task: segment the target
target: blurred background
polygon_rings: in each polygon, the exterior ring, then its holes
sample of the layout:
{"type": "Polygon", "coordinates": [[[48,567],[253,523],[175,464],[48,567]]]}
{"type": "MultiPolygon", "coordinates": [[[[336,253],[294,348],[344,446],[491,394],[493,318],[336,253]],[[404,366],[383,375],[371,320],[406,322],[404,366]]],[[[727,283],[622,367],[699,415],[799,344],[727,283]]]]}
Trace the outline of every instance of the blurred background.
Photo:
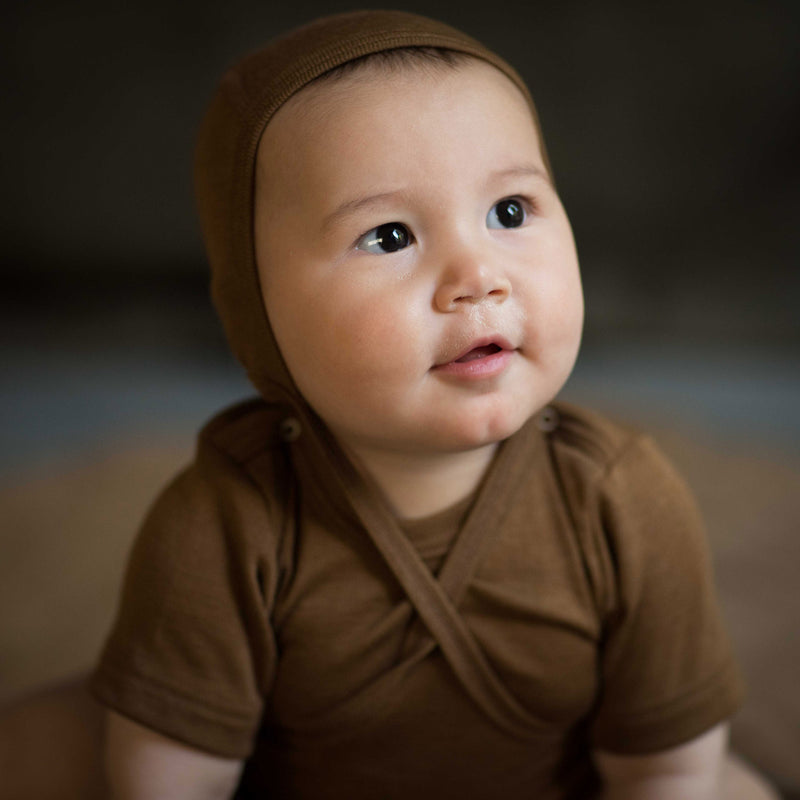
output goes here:
{"type": "MultiPolygon", "coordinates": [[[[502,53],[527,79],[538,104],[558,186],[574,227],[584,274],[588,317],[582,354],[564,396],[649,428],[687,476],[708,519],[723,604],[750,683],[750,699],[735,723],[734,744],[785,785],[800,784],[800,694],[796,679],[800,654],[800,598],[795,585],[800,556],[800,224],[800,3],[790,0],[710,0],[637,3],[620,0],[507,1],[503,3],[422,1],[391,4],[452,22],[502,53]]],[[[223,3],[134,0],[125,2],[6,2],[0,14],[0,80],[3,84],[0,336],[0,702],[91,664],[112,617],[125,554],[142,515],[159,486],[191,455],[194,432],[210,414],[252,391],[227,351],[207,297],[207,271],[192,201],[191,160],[196,127],[215,83],[227,64],[276,34],[321,14],[352,9],[348,2],[229,0],[223,3]]]]}

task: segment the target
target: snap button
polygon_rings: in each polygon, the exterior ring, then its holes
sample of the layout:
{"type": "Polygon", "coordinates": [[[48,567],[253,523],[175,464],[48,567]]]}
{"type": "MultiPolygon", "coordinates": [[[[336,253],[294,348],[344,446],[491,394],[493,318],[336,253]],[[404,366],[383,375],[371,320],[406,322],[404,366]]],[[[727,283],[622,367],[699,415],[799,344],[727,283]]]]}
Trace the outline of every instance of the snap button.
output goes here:
{"type": "Polygon", "coordinates": [[[537,424],[540,430],[548,433],[553,431],[559,426],[559,415],[556,409],[550,406],[546,406],[539,414],[537,420],[537,424]]]}
{"type": "Polygon", "coordinates": [[[279,430],[280,438],[285,442],[290,443],[296,441],[300,436],[302,432],[302,427],[300,421],[294,417],[287,417],[280,423],[279,430]]]}

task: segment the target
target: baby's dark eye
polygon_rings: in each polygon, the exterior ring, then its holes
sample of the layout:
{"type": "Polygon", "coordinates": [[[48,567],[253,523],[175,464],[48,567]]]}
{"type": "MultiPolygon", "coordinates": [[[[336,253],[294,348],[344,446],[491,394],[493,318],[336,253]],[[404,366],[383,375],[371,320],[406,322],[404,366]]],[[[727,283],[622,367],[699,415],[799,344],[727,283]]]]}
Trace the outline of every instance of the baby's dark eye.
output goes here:
{"type": "Polygon", "coordinates": [[[525,220],[527,215],[522,202],[513,198],[509,198],[500,201],[494,205],[487,216],[487,226],[490,228],[515,228],[521,226],[525,220]]]}
{"type": "Polygon", "coordinates": [[[412,240],[411,234],[405,225],[395,222],[391,222],[379,226],[369,231],[360,238],[356,246],[360,250],[375,254],[393,253],[408,246],[412,240]]]}

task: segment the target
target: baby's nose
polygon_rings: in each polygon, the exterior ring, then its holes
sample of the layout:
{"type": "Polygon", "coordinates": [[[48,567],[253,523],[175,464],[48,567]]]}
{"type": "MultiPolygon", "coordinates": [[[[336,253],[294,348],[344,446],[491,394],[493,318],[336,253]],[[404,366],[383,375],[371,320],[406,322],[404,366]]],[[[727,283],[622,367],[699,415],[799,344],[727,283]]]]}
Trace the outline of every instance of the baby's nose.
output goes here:
{"type": "Polygon", "coordinates": [[[463,307],[485,302],[502,303],[511,295],[511,284],[507,277],[498,269],[494,269],[474,257],[462,258],[444,270],[434,296],[434,305],[440,312],[451,312],[463,307]]]}

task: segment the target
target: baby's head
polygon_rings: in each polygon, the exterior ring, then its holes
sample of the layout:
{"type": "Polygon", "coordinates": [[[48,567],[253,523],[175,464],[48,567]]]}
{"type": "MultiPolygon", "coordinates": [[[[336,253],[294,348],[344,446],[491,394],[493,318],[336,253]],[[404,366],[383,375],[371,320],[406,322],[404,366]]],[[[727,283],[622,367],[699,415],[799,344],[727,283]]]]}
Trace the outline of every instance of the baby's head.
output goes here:
{"type": "Polygon", "coordinates": [[[234,348],[262,393],[297,405],[307,403],[343,444],[356,451],[388,449],[438,453],[476,448],[506,438],[553,398],[568,376],[577,354],[582,320],[582,296],[571,230],[553,184],[533,105],[521,80],[505,63],[468,37],[432,21],[396,12],[366,12],[329,19],[294,34],[294,53],[271,65],[253,61],[228,78],[228,89],[209,114],[199,150],[198,171],[200,203],[215,280],[215,299],[234,348]],[[235,114],[237,137],[227,136],[225,117],[235,114]],[[226,147],[228,177],[217,158],[226,147]]]}

